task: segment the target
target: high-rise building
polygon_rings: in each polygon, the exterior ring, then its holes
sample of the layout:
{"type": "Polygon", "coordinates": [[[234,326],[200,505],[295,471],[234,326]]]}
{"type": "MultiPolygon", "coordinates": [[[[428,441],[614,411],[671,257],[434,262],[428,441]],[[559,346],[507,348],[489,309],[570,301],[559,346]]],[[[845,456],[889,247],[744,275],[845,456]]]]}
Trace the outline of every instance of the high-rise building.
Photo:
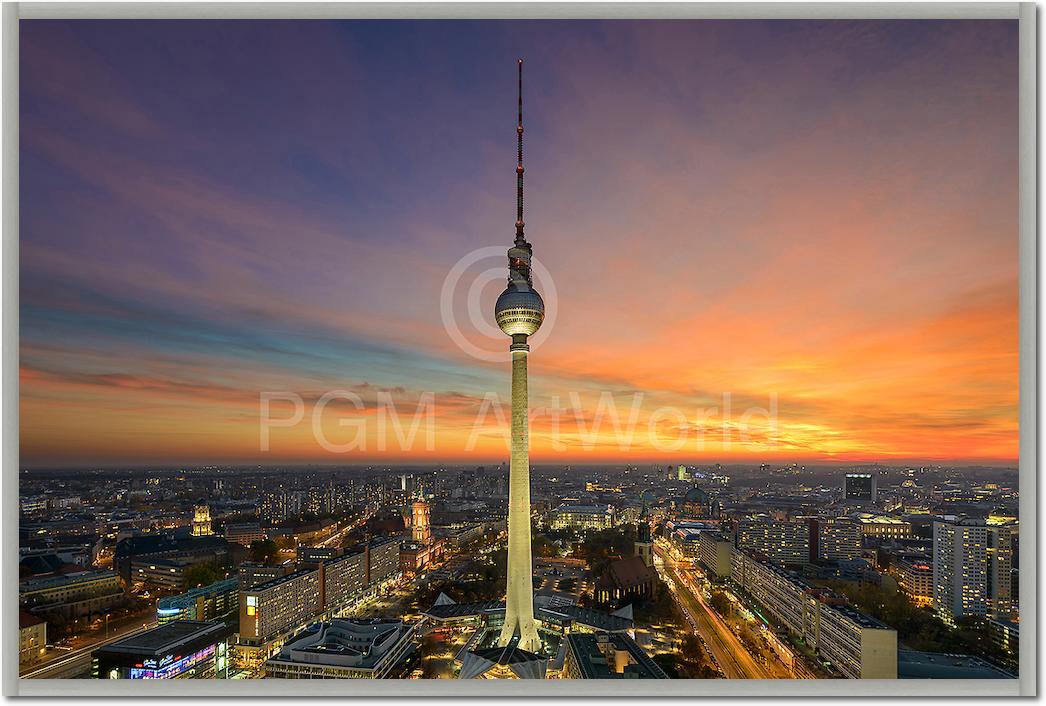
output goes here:
{"type": "Polygon", "coordinates": [[[730,541],[720,533],[712,531],[704,531],[699,533],[698,542],[698,556],[701,563],[718,578],[729,577],[731,573],[734,547],[730,541]]]}
{"type": "Polygon", "coordinates": [[[794,635],[799,637],[844,676],[850,678],[897,679],[897,631],[848,605],[844,600],[827,589],[808,584],[795,574],[744,551],[735,551],[732,572],[733,580],[794,635]]]}
{"type": "Polygon", "coordinates": [[[810,533],[808,523],[763,519],[741,521],[737,533],[737,548],[755,551],[780,564],[804,564],[809,561],[810,547],[809,549],[810,533]]]}
{"type": "Polygon", "coordinates": [[[244,664],[253,665],[271,656],[274,647],[285,638],[308,623],[322,609],[322,577],[319,570],[302,569],[251,588],[241,590],[238,652],[244,664]]]}
{"type": "Polygon", "coordinates": [[[845,475],[844,490],[846,500],[859,503],[875,504],[877,497],[877,480],[875,475],[870,473],[849,473],[845,475]]]}
{"type": "Polygon", "coordinates": [[[363,593],[366,587],[368,553],[364,551],[350,551],[320,563],[323,573],[323,604],[325,612],[334,613],[344,608],[363,593]]]}
{"type": "Polygon", "coordinates": [[[518,634],[520,649],[532,652],[539,650],[541,645],[534,616],[531,535],[527,359],[529,350],[528,337],[536,333],[544,319],[544,302],[533,286],[531,269],[532,247],[524,236],[523,195],[522,59],[518,64],[518,96],[517,214],[514,245],[508,250],[509,275],[507,287],[497,300],[495,307],[495,318],[500,329],[512,338],[510,349],[512,376],[511,430],[508,515],[508,564],[506,617],[499,644],[505,647],[518,634]]]}
{"type": "Polygon", "coordinates": [[[860,557],[862,550],[862,529],[860,524],[845,518],[828,518],[820,517],[810,519],[810,557],[812,561],[827,560],[852,560],[860,557]]]}
{"type": "Polygon", "coordinates": [[[207,536],[213,534],[209,507],[204,504],[195,505],[192,526],[192,536],[207,536]]]}
{"type": "Polygon", "coordinates": [[[999,619],[1009,619],[1014,612],[1011,590],[1012,546],[1017,530],[1017,525],[991,525],[975,520],[963,520],[954,522],[938,521],[933,524],[933,539],[934,609],[947,621],[970,615],[999,619]]]}

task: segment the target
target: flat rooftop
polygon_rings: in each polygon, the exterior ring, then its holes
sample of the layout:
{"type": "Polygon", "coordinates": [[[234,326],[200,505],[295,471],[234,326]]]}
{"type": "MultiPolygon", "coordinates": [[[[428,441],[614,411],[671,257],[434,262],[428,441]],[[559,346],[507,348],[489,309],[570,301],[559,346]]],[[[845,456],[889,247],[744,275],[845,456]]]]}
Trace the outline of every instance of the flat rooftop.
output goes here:
{"type": "Polygon", "coordinates": [[[898,679],[948,678],[955,679],[1016,679],[1016,675],[1005,670],[985,660],[975,656],[900,650],[898,654],[898,679]]]}
{"type": "Polygon", "coordinates": [[[290,573],[270,580],[246,590],[246,592],[253,593],[257,593],[268,589],[286,582],[291,581],[316,571],[315,569],[301,569],[290,573]]]}
{"type": "Polygon", "coordinates": [[[668,679],[667,675],[629,636],[617,634],[570,633],[567,637],[568,648],[573,652],[577,664],[585,679],[616,679],[627,678],[668,679]],[[614,652],[626,652],[631,657],[623,672],[616,672],[611,666],[606,655],[600,648],[600,642],[606,642],[614,652]]]}
{"type": "Polygon", "coordinates": [[[213,622],[177,620],[115,642],[100,649],[99,651],[124,653],[126,654],[162,656],[176,652],[183,646],[207,637],[213,638],[215,642],[222,638],[227,629],[223,622],[213,622]]]}

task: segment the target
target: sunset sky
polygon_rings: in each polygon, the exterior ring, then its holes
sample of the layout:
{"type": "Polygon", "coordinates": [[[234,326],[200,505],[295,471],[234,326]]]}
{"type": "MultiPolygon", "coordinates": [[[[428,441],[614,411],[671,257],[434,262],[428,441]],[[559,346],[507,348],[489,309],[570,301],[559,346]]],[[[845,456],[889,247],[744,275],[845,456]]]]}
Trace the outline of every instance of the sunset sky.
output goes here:
{"type": "MultiPolygon", "coordinates": [[[[466,272],[450,304],[468,340],[504,357],[479,361],[456,345],[441,320],[441,290],[454,263],[478,248],[511,245],[515,212],[516,57],[525,58],[527,235],[556,287],[541,289],[556,317],[529,358],[534,462],[936,461],[1011,464],[1017,456],[1017,21],[769,21],[607,22],[21,21],[21,449],[23,465],[62,465],[504,460],[506,439],[509,389],[508,338],[474,330],[466,311],[472,283],[488,328],[503,276],[483,277],[504,258],[486,259],[466,272]],[[301,423],[269,430],[269,451],[261,450],[260,396],[265,392],[294,393],[303,400],[301,423]],[[400,443],[388,423],[398,418],[405,433],[427,398],[433,402],[411,445],[400,443]],[[363,409],[339,399],[314,418],[316,400],[331,389],[357,393],[363,409]],[[331,444],[358,443],[352,451],[332,454],[316,441],[315,426],[331,444]]],[[[295,411],[286,401],[272,406],[273,418],[295,411]]]]}

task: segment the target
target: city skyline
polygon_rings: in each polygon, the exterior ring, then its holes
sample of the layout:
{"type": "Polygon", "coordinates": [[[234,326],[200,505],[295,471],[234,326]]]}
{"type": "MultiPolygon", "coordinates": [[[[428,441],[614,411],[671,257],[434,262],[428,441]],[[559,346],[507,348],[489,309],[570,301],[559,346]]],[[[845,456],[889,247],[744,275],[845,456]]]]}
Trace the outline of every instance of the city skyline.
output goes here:
{"type": "MultiPolygon", "coordinates": [[[[509,400],[503,365],[475,360],[457,348],[440,323],[439,287],[457,258],[478,247],[503,244],[510,234],[512,62],[525,53],[538,97],[528,115],[528,213],[564,308],[530,371],[533,461],[767,462],[1014,464],[1017,452],[1016,24],[1004,22],[727,22],[297,23],[24,21],[21,30],[21,457],[25,466],[230,463],[402,463],[505,460],[500,421],[488,411],[471,451],[465,449],[488,392],[509,400]],[[435,398],[436,448],[368,449],[333,455],[316,444],[310,423],[273,432],[270,451],[259,450],[259,393],[291,391],[311,404],[327,390],[353,390],[366,401],[360,419],[374,419],[379,389],[407,416],[427,391],[435,398]],[[721,418],[711,416],[703,447],[657,450],[641,432],[627,449],[607,430],[582,438],[608,392],[626,416],[639,390],[639,432],[658,408],[682,409],[686,421],[655,426],[666,438],[699,425],[695,412],[722,407],[725,392],[737,413],[777,403],[776,429],[754,424],[751,443],[722,444],[721,418]],[[557,448],[547,413],[557,398],[566,420],[557,448]]],[[[322,423],[336,437],[338,414],[322,423]]]]}

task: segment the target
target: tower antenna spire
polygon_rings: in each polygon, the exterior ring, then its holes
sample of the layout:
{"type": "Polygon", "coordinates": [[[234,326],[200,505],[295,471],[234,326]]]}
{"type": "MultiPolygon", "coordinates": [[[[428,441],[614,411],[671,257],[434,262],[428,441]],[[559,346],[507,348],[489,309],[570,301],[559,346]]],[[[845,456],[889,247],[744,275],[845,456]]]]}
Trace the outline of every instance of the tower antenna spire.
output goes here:
{"type": "Polygon", "coordinates": [[[523,161],[523,117],[522,108],[523,104],[522,93],[522,73],[523,59],[518,59],[518,118],[517,131],[518,143],[517,166],[517,214],[515,244],[522,245],[526,243],[524,235],[523,204],[523,176],[524,172],[523,161]]]}

